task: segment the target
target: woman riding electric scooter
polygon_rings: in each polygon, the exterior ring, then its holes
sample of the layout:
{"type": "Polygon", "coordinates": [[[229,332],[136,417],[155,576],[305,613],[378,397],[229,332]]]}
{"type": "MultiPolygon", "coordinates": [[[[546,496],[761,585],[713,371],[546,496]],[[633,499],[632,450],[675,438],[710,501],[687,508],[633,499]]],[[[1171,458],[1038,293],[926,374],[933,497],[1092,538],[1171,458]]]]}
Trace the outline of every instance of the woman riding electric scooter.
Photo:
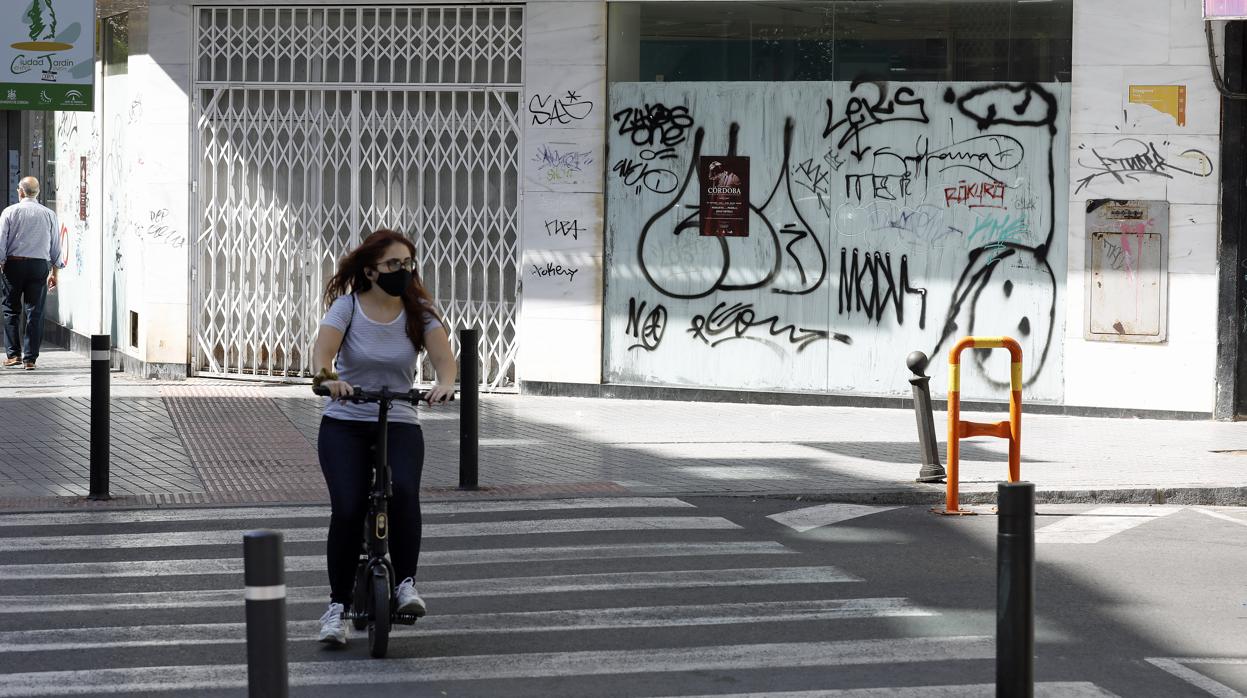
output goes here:
{"type": "MultiPolygon", "coordinates": [[[[378,417],[378,405],[346,402],[356,385],[369,390],[405,391],[413,385],[421,350],[427,350],[436,373],[436,384],[425,393],[429,405],[445,403],[453,394],[456,366],[446,329],[434,309],[433,302],[416,275],[415,245],[396,231],[377,230],[343,259],[324,292],[328,310],[320,326],[314,349],[315,384],[328,390],[333,397],[325,408],[318,439],[319,460],[330,496],[332,510],[327,543],[327,561],[331,591],[329,607],[320,620],[319,640],[337,646],[345,645],[347,632],[345,613],[349,610],[368,503],[370,461],[378,417]]],[[[395,591],[396,612],[424,616],[427,607],[414,587],[421,541],[420,485],[424,451],[423,437],[414,405],[397,402],[389,415],[387,448],[393,483],[393,500],[389,511],[390,555],[399,584],[395,591]]]]}

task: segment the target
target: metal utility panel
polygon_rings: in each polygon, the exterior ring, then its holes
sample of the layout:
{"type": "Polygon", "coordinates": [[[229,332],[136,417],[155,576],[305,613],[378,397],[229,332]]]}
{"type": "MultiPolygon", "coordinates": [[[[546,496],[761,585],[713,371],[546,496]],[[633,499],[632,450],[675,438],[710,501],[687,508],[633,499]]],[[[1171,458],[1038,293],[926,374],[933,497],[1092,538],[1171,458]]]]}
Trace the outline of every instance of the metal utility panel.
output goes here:
{"type": "Polygon", "coordinates": [[[1164,201],[1098,199],[1088,201],[1086,207],[1087,264],[1084,339],[1103,341],[1151,343],[1165,342],[1167,336],[1167,254],[1169,230],[1169,203],[1164,201]]]}

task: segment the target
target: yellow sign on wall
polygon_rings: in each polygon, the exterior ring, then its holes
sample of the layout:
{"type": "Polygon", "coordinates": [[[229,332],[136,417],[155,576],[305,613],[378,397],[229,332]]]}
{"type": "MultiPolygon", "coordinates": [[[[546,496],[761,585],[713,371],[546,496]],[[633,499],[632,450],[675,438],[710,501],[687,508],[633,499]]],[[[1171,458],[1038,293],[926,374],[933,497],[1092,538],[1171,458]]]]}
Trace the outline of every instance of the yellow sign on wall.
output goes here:
{"type": "Polygon", "coordinates": [[[1186,97],[1187,89],[1185,85],[1129,85],[1129,103],[1147,105],[1163,113],[1168,114],[1174,117],[1178,126],[1186,126],[1186,97]]]}

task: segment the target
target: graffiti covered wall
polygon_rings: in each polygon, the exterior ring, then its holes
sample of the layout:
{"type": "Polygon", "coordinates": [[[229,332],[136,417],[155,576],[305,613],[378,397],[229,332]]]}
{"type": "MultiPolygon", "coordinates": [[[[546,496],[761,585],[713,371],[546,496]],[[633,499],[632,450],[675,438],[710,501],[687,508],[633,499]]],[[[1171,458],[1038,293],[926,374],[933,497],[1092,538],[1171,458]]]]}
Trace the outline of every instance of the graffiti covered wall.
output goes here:
{"type": "MultiPolygon", "coordinates": [[[[1066,241],[1069,86],[1053,84],[893,83],[861,81],[780,83],[618,83],[611,85],[607,186],[606,327],[607,381],[737,388],[894,394],[908,392],[906,355],[917,348],[933,356],[933,385],[943,391],[947,350],[962,335],[1010,335],[1023,343],[1027,399],[1061,400],[1066,241]],[[699,228],[699,156],[748,156],[749,224],[746,237],[703,236],[699,228]]],[[[967,397],[1001,397],[1009,382],[1008,356],[983,352],[966,357],[962,389],[967,397]]]]}
{"type": "Polygon", "coordinates": [[[99,110],[102,102],[100,90],[95,90],[96,112],[57,112],[56,117],[55,161],[58,167],[56,209],[62,245],[62,268],[59,287],[48,295],[46,318],[82,335],[88,335],[98,330],[100,294],[91,291],[99,286],[99,249],[100,221],[96,204],[100,189],[101,148],[99,110]]]}

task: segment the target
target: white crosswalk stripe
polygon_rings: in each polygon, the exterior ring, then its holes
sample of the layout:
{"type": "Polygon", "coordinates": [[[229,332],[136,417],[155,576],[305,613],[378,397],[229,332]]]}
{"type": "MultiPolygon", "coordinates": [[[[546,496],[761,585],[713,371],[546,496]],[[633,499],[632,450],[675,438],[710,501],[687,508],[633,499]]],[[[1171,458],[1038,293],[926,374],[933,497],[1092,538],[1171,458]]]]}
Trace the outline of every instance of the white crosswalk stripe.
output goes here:
{"type": "Polygon", "coordinates": [[[1064,544],[1093,544],[1128,530],[1182,510],[1179,506],[1154,506],[1134,507],[1117,505],[1110,507],[1100,507],[1075,515],[1066,517],[1050,524],[1037,528],[1035,535],[1035,543],[1064,544]]]}
{"type": "Polygon", "coordinates": [[[769,518],[798,532],[803,532],[820,527],[892,510],[898,507],[873,506],[842,503],[831,503],[809,507],[805,507],[767,516],[769,518]]]}
{"type": "MultiPolygon", "coordinates": [[[[665,606],[428,616],[416,628],[396,627],[392,633],[394,637],[481,634],[519,632],[554,632],[578,629],[597,629],[652,628],[785,621],[930,616],[933,612],[914,607],[908,600],[900,598],[867,598],[859,599],[665,606]]],[[[0,653],[87,649],[103,647],[134,647],[211,644],[237,644],[245,642],[245,625],[240,622],[173,626],[152,626],[81,628],[0,632],[0,653]]],[[[287,635],[293,640],[314,640],[307,632],[307,621],[290,621],[287,635]]]]}
{"type": "MultiPolygon", "coordinates": [[[[632,558],[681,557],[750,555],[790,555],[795,552],[776,542],[724,542],[720,543],[608,544],[596,546],[561,546],[534,548],[502,548],[424,552],[420,559],[421,566],[479,565],[520,562],[632,558]]],[[[29,579],[111,578],[243,574],[243,561],[238,558],[178,559],[177,560],[22,564],[0,565],[0,580],[29,579]]],[[[287,572],[323,571],[325,567],[324,555],[286,556],[285,567],[287,572]]]]}
{"type": "MultiPolygon", "coordinates": [[[[397,626],[386,662],[357,661],[350,655],[327,661],[313,631],[328,596],[324,557],[306,546],[324,543],[326,507],[280,507],[84,512],[0,516],[0,696],[125,695],[150,691],[191,695],[211,689],[243,689],[247,667],[238,664],[244,643],[241,543],[246,524],[282,531],[286,542],[302,547],[285,558],[290,683],[321,695],[340,695],[344,686],[390,684],[419,695],[421,686],[439,682],[464,682],[463,694],[498,694],[496,681],[577,681],[561,695],[593,695],[598,677],[634,674],[678,675],[709,696],[719,687],[709,677],[737,672],[777,672],[864,666],[915,667],[911,679],[925,667],[958,662],[989,668],[995,640],[977,631],[939,634],[936,612],[898,596],[871,596],[865,579],[677,498],[632,498],[426,504],[419,590],[432,609],[416,626],[397,626]],[[836,635],[839,627],[857,627],[851,636],[836,635]]],[[[982,684],[958,686],[826,690],[769,694],[791,698],[854,698],[878,695],[985,695],[982,684]]],[[[779,522],[800,530],[884,510],[869,507],[799,513],[779,522]]],[[[1037,685],[1036,696],[1111,697],[1091,684],[1057,683],[1037,685]]],[[[353,631],[346,651],[363,659],[367,639],[353,631]]]]}
{"type": "MultiPolygon", "coordinates": [[[[718,517],[679,516],[672,517],[592,518],[537,520],[425,525],[424,538],[520,535],[609,531],[672,530],[681,529],[736,529],[738,525],[718,517]]],[[[204,545],[235,545],[246,531],[240,529],[165,533],[115,534],[77,536],[49,536],[0,539],[0,552],[69,549],[120,549],[204,545]]],[[[283,533],[285,542],[319,542],[325,540],[328,528],[294,528],[283,533]]]]}
{"type": "MultiPolygon", "coordinates": [[[[963,685],[820,690],[810,691],[722,694],[694,696],[685,696],[682,698],[978,698],[994,698],[997,694],[996,684],[963,685]]],[[[1035,684],[1035,698],[1117,698],[1114,694],[1087,682],[1043,682],[1035,684]]]]}
{"type": "MultiPolygon", "coordinates": [[[[277,507],[238,507],[207,509],[171,508],[125,511],[62,512],[33,514],[16,514],[0,516],[0,527],[152,523],[309,518],[328,518],[330,511],[328,506],[281,506],[277,507]]],[[[666,497],[614,497],[608,498],[505,501],[477,501],[446,503],[424,503],[421,508],[425,516],[501,512],[521,512],[622,509],[627,508],[690,508],[694,506],[678,499],[666,497]]]]}
{"type": "MultiPolygon", "coordinates": [[[[832,566],[815,567],[672,571],[668,572],[634,572],[475,579],[423,582],[418,588],[429,598],[471,597],[482,595],[560,594],[645,589],[684,589],[785,584],[816,584],[863,581],[832,566]]],[[[95,609],[130,610],[169,608],[204,608],[237,606],[243,591],[231,589],[210,591],[180,591],[80,594],[60,598],[54,597],[0,596],[0,614],[39,612],[83,612],[95,609]]],[[[321,586],[287,587],[287,603],[322,603],[328,598],[328,588],[321,586]]]]}
{"type": "MultiPolygon", "coordinates": [[[[342,662],[300,662],[289,665],[291,686],[373,684],[468,680],[511,679],[726,670],[918,663],[989,659],[994,656],[994,638],[981,636],[788,643],[628,650],[506,654],[389,660],[344,667],[342,662]]],[[[117,693],[176,689],[243,688],[246,684],[246,665],[224,666],[161,666],[159,673],[148,667],[86,671],[41,672],[9,674],[0,688],[0,696],[41,696],[100,692],[117,693]],[[69,690],[50,691],[48,683],[63,686],[69,690]]]]}

